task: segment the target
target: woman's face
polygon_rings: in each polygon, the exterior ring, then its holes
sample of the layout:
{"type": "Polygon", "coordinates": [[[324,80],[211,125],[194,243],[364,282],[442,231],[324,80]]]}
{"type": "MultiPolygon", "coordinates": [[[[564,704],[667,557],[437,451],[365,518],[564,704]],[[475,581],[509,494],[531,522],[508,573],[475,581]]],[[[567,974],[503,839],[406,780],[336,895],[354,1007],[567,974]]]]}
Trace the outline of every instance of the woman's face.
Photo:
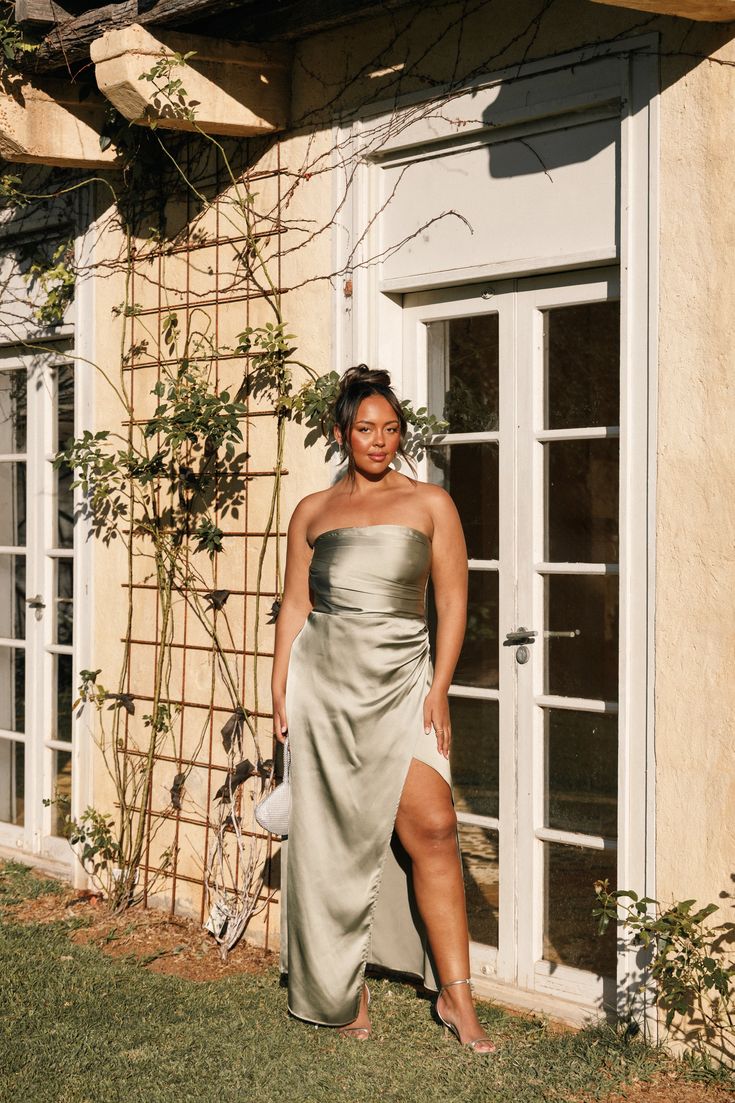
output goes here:
{"type": "Polygon", "coordinates": [[[400,445],[400,423],[390,403],[382,395],[372,395],[362,400],[359,406],[356,418],[350,434],[350,442],[356,470],[365,475],[374,477],[383,473],[391,464],[400,445]]]}

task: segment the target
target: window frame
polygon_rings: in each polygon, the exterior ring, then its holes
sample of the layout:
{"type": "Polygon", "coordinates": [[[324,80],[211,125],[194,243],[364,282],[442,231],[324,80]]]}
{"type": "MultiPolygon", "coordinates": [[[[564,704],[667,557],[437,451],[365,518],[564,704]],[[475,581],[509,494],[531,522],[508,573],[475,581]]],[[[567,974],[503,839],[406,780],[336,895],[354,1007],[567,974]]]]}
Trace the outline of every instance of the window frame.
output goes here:
{"type": "MultiPolygon", "coordinates": [[[[26,573],[26,597],[41,593],[46,605],[42,621],[36,621],[29,609],[37,637],[32,648],[35,657],[26,670],[25,764],[25,822],[22,827],[0,822],[0,853],[26,859],[69,878],[76,888],[88,887],[91,882],[65,838],[51,834],[53,809],[42,805],[44,797],[51,795],[54,751],[72,752],[72,785],[70,813],[76,820],[93,801],[94,719],[89,710],[76,710],[71,716],[71,743],[46,738],[50,720],[54,655],[72,655],[74,690],[79,669],[93,667],[94,645],[94,582],[95,552],[91,518],[83,514],[81,489],[74,490],[75,527],[73,549],[57,549],[50,527],[55,487],[48,442],[55,438],[55,386],[50,393],[51,367],[41,368],[43,384],[34,396],[28,387],[28,437],[26,455],[33,458],[34,478],[28,480],[26,559],[36,559],[35,573],[26,573]],[[55,560],[73,559],[74,645],[57,644],[52,637],[54,628],[55,560]],[[47,686],[44,703],[28,688],[35,685],[47,686]]],[[[94,426],[96,342],[94,258],[99,228],[95,220],[97,186],[92,184],[74,194],[70,216],[68,199],[59,218],[21,211],[0,223],[0,241],[6,254],[12,254],[18,237],[26,242],[35,236],[73,239],[75,268],[78,273],[74,298],[60,326],[40,331],[30,315],[0,332],[0,354],[8,358],[12,353],[26,368],[34,350],[66,345],[63,361],[74,365],[74,419],[76,435],[94,426]]]]}

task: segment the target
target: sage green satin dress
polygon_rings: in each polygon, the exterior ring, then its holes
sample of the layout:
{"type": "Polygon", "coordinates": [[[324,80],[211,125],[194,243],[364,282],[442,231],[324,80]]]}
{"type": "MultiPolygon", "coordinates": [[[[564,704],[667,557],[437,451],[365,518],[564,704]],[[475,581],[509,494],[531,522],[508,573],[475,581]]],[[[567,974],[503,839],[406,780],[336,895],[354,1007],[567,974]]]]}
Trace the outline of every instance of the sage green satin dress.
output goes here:
{"type": "Polygon", "coordinates": [[[337,1026],[356,1019],[366,963],[421,976],[428,988],[438,988],[411,887],[410,862],[394,834],[394,821],[412,756],[432,766],[452,786],[448,762],[437,750],[435,734],[423,732],[423,703],[433,678],[425,613],[425,594],[431,559],[431,542],[424,533],[404,525],[386,524],[335,529],[320,534],[314,543],[310,574],[313,608],[292,646],[287,680],[286,703],[291,754],[291,800],[281,938],[281,965],[288,974],[289,1010],[310,1022],[337,1026]]]}

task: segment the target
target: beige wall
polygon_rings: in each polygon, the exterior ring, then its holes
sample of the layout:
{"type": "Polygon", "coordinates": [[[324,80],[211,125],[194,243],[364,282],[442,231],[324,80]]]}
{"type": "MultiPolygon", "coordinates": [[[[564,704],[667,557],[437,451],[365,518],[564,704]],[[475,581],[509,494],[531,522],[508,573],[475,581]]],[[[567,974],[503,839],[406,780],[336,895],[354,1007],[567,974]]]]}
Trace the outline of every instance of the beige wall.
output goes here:
{"type": "MultiPolygon", "coordinates": [[[[733,763],[733,731],[735,727],[735,684],[732,677],[735,642],[732,596],[735,591],[735,472],[732,455],[735,392],[733,372],[735,277],[735,203],[733,199],[733,105],[735,101],[735,43],[717,50],[713,59],[678,77],[663,94],[661,118],[660,265],[656,521],[656,847],[658,894],[718,902],[722,892],[732,893],[735,870],[735,769],[733,763]]],[[[676,62],[666,68],[676,76],[676,62]]]]}

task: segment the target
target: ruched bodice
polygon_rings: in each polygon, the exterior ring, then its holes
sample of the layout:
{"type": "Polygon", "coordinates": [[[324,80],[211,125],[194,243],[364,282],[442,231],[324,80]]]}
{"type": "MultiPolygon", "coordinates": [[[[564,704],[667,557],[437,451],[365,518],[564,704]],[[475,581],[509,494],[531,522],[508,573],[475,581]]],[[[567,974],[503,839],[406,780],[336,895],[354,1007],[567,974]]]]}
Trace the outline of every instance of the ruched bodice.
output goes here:
{"type": "Polygon", "coordinates": [[[309,578],[314,611],[325,613],[381,613],[389,616],[424,617],[426,585],[430,566],[430,540],[422,531],[401,525],[372,525],[333,529],[322,533],[315,539],[309,578]]]}
{"type": "Polygon", "coordinates": [[[313,607],[291,648],[285,697],[291,755],[291,803],[288,840],[282,855],[287,871],[281,929],[281,961],[289,982],[289,1007],[295,1015],[316,1023],[335,1025],[351,1022],[357,1014],[365,965],[369,961],[397,971],[421,975],[428,987],[437,987],[416,908],[406,857],[392,833],[404,782],[413,757],[431,766],[451,785],[448,761],[437,750],[435,734],[424,731],[423,704],[433,676],[424,607],[432,544],[424,533],[404,525],[387,524],[334,529],[321,533],[314,541],[310,577],[313,607]]]}

